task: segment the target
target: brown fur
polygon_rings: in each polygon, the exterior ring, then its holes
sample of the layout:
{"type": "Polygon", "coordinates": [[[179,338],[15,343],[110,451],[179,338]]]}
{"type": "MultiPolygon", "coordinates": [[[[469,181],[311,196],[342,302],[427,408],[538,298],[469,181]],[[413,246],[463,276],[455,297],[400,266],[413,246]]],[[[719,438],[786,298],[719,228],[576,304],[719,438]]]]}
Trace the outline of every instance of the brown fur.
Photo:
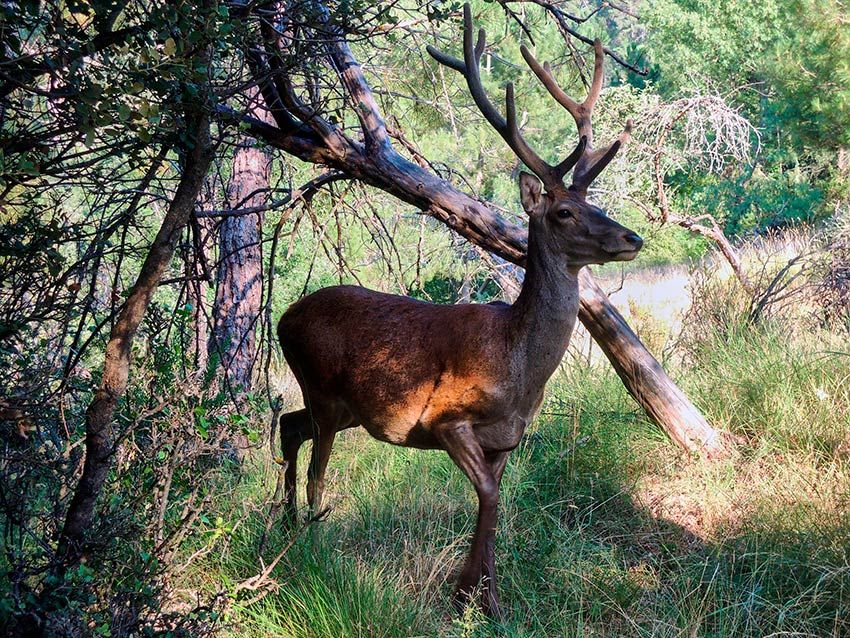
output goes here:
{"type": "Polygon", "coordinates": [[[440,446],[430,433],[433,424],[452,419],[454,415],[474,413],[477,420],[488,420],[494,411],[492,391],[498,384],[501,364],[507,359],[507,343],[495,341],[505,332],[509,317],[508,307],[485,305],[442,306],[351,286],[339,286],[321,290],[295,303],[280,320],[278,331],[284,354],[305,391],[305,401],[310,405],[323,401],[340,401],[354,422],[363,425],[374,437],[393,443],[410,445],[408,437],[416,441],[413,447],[435,448],[440,446]]]}

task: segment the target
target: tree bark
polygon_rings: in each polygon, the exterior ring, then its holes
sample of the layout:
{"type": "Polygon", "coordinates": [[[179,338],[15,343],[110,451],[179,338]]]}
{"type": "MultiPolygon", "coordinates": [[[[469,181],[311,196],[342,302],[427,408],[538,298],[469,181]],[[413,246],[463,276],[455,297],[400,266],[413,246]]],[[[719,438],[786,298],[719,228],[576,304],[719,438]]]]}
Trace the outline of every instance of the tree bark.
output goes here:
{"type": "MultiPolygon", "coordinates": [[[[213,308],[213,338],[210,342],[210,356],[217,357],[231,387],[238,392],[250,391],[252,373],[256,355],[256,327],[261,307],[262,285],[262,258],[260,244],[263,213],[255,213],[224,216],[219,228],[219,256],[215,302],[213,308]]],[[[252,137],[242,136],[234,154],[231,179],[228,189],[228,201],[231,207],[237,209],[261,208],[268,198],[270,158],[252,137]]],[[[254,88],[249,94],[249,99],[254,103],[258,92],[254,88]]],[[[254,115],[263,120],[261,109],[254,108],[254,115]]]]}
{"type": "Polygon", "coordinates": [[[106,349],[101,383],[86,413],[85,461],[82,474],[71,501],[60,537],[57,553],[58,562],[65,567],[75,564],[80,560],[85,534],[92,522],[97,498],[108,475],[116,442],[113,424],[114,412],[127,387],[132,345],[136,333],[165,270],[169,266],[182,231],[190,218],[212,158],[209,118],[204,112],[188,116],[187,138],[193,142],[186,154],[182,175],[173,199],[130,293],[112,328],[106,349]]]}
{"type": "Polygon", "coordinates": [[[580,270],[580,300],[579,319],[605,354],[631,395],[655,423],[661,426],[671,439],[682,449],[692,453],[701,451],[710,457],[720,454],[725,448],[724,440],[719,432],[710,426],[702,414],[670,378],[659,363],[645,347],[593,278],[589,269],[580,270]]]}

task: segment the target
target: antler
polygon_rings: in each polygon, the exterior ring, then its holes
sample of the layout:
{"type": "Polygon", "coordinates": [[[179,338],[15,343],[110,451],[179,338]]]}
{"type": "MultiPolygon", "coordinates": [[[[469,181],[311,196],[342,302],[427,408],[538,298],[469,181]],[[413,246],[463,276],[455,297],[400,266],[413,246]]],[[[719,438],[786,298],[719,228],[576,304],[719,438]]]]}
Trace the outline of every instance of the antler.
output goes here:
{"type": "Polygon", "coordinates": [[[474,47],[472,41],[472,24],[470,4],[464,4],[463,61],[448,55],[428,44],[426,51],[440,63],[461,73],[466,79],[469,90],[477,106],[485,118],[507,143],[521,161],[540,178],[548,190],[563,186],[563,176],[584,157],[588,140],[583,134],[577,148],[560,163],[554,166],[547,163],[530,147],[521,134],[517,122],[513,83],[508,83],[505,90],[506,118],[503,118],[487,96],[481,82],[479,64],[486,45],[486,34],[484,29],[479,29],[477,41],[474,47]]]}
{"type": "Polygon", "coordinates": [[[575,166],[571,188],[580,192],[585,193],[592,182],[610,162],[629,137],[632,129],[632,120],[628,120],[623,131],[614,142],[608,146],[592,151],[593,135],[591,117],[592,110],[601,92],[603,77],[604,52],[600,39],[595,39],[594,44],[595,62],[592,82],[586,98],[582,103],[578,103],[565,93],[556,81],[548,63],[541,65],[523,44],[520,51],[527,63],[546,88],[552,97],[562,105],[574,118],[581,138],[587,142],[575,166]]]}

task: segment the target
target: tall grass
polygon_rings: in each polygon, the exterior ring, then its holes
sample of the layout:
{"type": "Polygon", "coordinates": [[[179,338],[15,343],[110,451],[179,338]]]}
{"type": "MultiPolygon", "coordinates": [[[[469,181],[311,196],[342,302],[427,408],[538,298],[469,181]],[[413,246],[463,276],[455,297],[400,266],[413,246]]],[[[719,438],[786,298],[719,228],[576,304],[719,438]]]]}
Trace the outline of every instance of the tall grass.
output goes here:
{"type": "MultiPolygon", "coordinates": [[[[850,383],[850,357],[839,334],[812,326],[804,330],[776,320],[750,326],[732,311],[722,321],[684,322],[674,374],[715,425],[741,437],[738,454],[710,464],[681,456],[637,408],[606,364],[567,363],[551,382],[545,407],[508,462],[503,484],[496,553],[506,622],[485,620],[472,606],[460,617],[450,613],[449,597],[475,522],[474,491],[444,453],[394,448],[371,439],[360,429],[339,435],[327,480],[333,514],[303,532],[274,575],[281,586],[258,603],[235,606],[226,623],[233,636],[369,636],[718,636],[850,636],[850,383]]],[[[197,567],[198,581],[210,585],[238,577],[255,559],[263,524],[257,516],[239,529],[227,552],[197,567]]],[[[271,490],[271,478],[256,472],[247,477],[238,498],[248,502],[271,490]]],[[[278,528],[270,543],[282,547],[287,533],[278,528]]],[[[730,307],[728,298],[698,301],[730,307]]]]}

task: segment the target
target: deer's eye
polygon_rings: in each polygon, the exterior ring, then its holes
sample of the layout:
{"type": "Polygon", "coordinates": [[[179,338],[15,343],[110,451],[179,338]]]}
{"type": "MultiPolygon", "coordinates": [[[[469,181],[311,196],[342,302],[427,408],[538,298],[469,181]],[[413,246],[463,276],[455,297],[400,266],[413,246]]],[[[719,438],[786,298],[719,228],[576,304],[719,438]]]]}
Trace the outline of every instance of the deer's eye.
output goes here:
{"type": "Polygon", "coordinates": [[[573,217],[574,213],[570,209],[565,208],[559,209],[556,213],[559,219],[565,220],[573,217]]]}

